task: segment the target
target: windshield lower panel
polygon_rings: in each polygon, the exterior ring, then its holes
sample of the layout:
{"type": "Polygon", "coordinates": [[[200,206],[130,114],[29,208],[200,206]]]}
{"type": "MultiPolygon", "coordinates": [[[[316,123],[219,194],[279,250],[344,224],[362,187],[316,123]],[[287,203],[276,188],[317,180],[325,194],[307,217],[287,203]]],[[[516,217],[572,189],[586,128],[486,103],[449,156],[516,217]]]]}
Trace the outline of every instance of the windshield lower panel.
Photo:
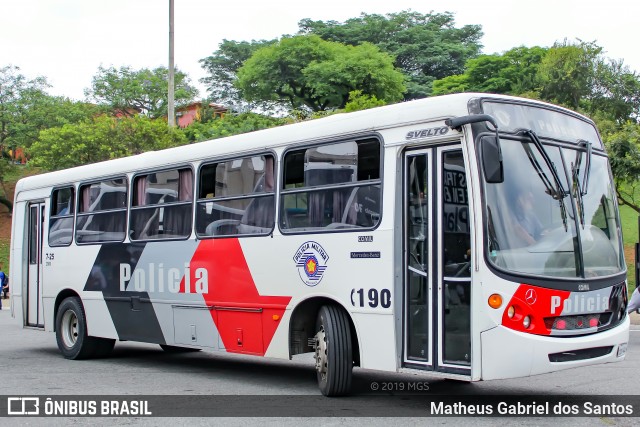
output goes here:
{"type": "Polygon", "coordinates": [[[616,275],[624,271],[624,264],[621,248],[621,229],[608,162],[605,156],[593,154],[590,163],[588,185],[584,185],[587,173],[586,150],[563,148],[544,144],[544,148],[557,172],[562,188],[557,188],[552,172],[540,152],[529,140],[501,138],[503,155],[504,181],[500,183],[485,183],[486,207],[487,253],[489,261],[498,268],[507,272],[550,278],[581,278],[586,279],[616,275]]]}

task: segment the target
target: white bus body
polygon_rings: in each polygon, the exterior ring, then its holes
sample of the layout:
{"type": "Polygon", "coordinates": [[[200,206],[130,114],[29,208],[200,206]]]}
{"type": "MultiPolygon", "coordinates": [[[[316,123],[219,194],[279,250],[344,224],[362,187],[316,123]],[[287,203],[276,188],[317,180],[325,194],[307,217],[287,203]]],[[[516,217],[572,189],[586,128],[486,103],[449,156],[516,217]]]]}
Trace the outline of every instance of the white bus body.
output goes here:
{"type": "Polygon", "coordinates": [[[23,325],[56,332],[58,344],[65,357],[75,359],[107,354],[117,339],[162,344],[164,349],[194,348],[281,358],[315,351],[320,388],[325,395],[341,395],[349,391],[352,367],[443,376],[472,381],[525,376],[624,359],[630,321],[624,312],[627,297],[616,201],[607,199],[612,182],[606,157],[592,121],[567,110],[535,101],[487,94],[458,94],[421,100],[310,121],[21,179],[16,186],[11,247],[12,313],[23,325]],[[510,174],[518,164],[542,222],[539,242],[514,244],[511,239],[520,232],[507,217],[510,174]],[[503,161],[497,164],[505,178],[489,181],[483,145],[490,146],[495,130],[488,122],[472,118],[453,128],[445,120],[489,113],[498,124],[503,161]],[[536,149],[531,136],[517,129],[535,129],[546,149],[536,149]],[[576,166],[579,157],[589,155],[590,169],[576,166]],[[544,158],[551,158],[560,178],[559,185],[544,158]]]}

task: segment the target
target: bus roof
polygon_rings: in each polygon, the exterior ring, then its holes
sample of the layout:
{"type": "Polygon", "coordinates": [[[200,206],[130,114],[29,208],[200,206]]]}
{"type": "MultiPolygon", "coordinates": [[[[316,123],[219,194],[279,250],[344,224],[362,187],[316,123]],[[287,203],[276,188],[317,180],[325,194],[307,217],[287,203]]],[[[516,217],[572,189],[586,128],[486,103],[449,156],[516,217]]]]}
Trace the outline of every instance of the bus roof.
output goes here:
{"type": "Polygon", "coordinates": [[[17,183],[15,191],[16,198],[20,191],[56,186],[74,182],[87,181],[154,168],[160,168],[233,154],[274,148],[295,143],[303,144],[318,139],[331,139],[415,123],[468,115],[468,100],[476,98],[487,98],[524,101],[563,110],[570,111],[556,106],[538,101],[502,95],[479,93],[462,93],[427,98],[394,104],[356,112],[336,114],[323,118],[287,125],[161,150],[147,152],[137,155],[95,163],[23,178],[17,183]]]}

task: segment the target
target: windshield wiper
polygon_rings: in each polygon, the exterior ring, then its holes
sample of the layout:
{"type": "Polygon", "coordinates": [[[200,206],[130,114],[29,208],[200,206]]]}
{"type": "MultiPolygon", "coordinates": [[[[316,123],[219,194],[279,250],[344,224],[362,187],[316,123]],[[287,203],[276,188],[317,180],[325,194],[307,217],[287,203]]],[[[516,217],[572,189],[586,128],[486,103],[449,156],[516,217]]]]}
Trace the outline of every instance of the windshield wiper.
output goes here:
{"type": "MultiPolygon", "coordinates": [[[[525,135],[529,137],[540,153],[544,161],[551,172],[555,183],[555,188],[552,188],[553,192],[552,196],[559,201],[569,194],[567,190],[565,190],[558,173],[546,150],[539,139],[536,133],[533,130],[525,129],[520,131],[525,135]]],[[[545,186],[552,184],[542,169],[537,162],[534,166],[544,182],[546,180],[545,186]]]]}
{"type": "Polygon", "coordinates": [[[578,210],[578,214],[582,228],[584,228],[584,207],[583,196],[587,193],[583,193],[581,187],[580,183],[579,174],[580,167],[579,162],[572,168],[573,181],[576,189],[575,194],[578,210]]]}
{"type": "Polygon", "coordinates": [[[565,230],[568,231],[567,214],[564,198],[569,194],[564,188],[556,168],[534,130],[524,129],[519,131],[529,138],[536,147],[548,168],[551,172],[554,182],[553,184],[535,157],[530,147],[525,146],[525,150],[532,165],[546,188],[548,194],[553,198],[558,200],[561,212],[561,216],[565,230]]]}
{"type": "Polygon", "coordinates": [[[586,147],[586,156],[584,180],[582,183],[580,180],[580,172],[582,164],[582,152],[577,149],[575,163],[572,168],[573,181],[576,191],[576,199],[578,206],[580,222],[583,229],[584,227],[584,205],[583,196],[587,195],[588,189],[590,170],[592,151],[592,145],[589,141],[581,140],[577,144],[586,147]]]}
{"type": "MultiPolygon", "coordinates": [[[[579,174],[577,181],[579,186],[579,190],[582,196],[587,195],[590,173],[592,153],[592,145],[589,141],[583,140],[579,140],[578,143],[579,146],[584,146],[586,150],[585,172],[584,176],[584,180],[581,184],[579,180],[579,174]]],[[[576,168],[579,173],[582,161],[581,151],[577,151],[576,156],[576,168]]]]}

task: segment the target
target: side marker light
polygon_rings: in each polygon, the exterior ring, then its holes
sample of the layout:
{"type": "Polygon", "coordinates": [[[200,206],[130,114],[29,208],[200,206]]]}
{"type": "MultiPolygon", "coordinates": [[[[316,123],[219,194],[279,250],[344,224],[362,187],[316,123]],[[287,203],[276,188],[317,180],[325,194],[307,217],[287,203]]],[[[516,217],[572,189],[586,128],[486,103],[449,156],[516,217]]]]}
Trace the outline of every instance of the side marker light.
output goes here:
{"type": "Polygon", "coordinates": [[[497,309],[501,307],[503,301],[501,295],[497,294],[493,294],[489,297],[488,302],[489,306],[494,309],[497,309]]]}

